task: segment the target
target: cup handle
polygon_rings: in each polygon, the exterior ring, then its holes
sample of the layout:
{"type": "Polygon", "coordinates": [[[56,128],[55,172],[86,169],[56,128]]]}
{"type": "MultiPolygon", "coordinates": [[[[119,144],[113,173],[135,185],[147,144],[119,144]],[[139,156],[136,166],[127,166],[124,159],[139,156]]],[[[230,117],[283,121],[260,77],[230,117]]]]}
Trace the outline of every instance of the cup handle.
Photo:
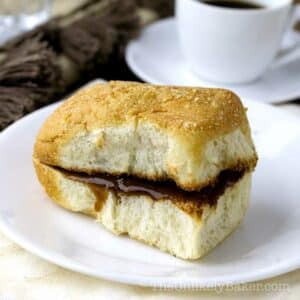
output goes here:
{"type": "MultiPolygon", "coordinates": [[[[272,64],[272,68],[276,68],[289,63],[297,59],[300,59],[300,39],[299,37],[299,41],[289,48],[283,50],[279,52],[279,53],[275,59],[272,64]]],[[[295,25],[295,22],[300,22],[300,20],[298,19],[293,22],[292,27],[296,26],[295,25]]],[[[295,4],[294,7],[295,10],[297,6],[298,6],[300,10],[300,3],[299,5],[295,4]]],[[[299,35],[300,37],[300,33],[299,31],[299,35]]],[[[300,16],[300,11],[299,14],[300,16]]]]}

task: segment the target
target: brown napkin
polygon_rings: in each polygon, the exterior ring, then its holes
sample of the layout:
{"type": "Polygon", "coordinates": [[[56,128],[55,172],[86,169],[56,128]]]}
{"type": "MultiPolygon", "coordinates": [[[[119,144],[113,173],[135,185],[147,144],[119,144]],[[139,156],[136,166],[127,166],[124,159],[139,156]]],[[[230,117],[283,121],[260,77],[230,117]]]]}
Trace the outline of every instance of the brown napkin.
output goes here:
{"type": "Polygon", "coordinates": [[[96,77],[115,78],[128,78],[124,60],[124,48],[129,39],[136,35],[140,26],[137,11],[138,7],[135,0],[90,0],[66,15],[55,18],[41,26],[12,40],[4,45],[0,51],[0,130],[4,128],[25,114],[45,105],[55,101],[78,86],[96,77]]]}

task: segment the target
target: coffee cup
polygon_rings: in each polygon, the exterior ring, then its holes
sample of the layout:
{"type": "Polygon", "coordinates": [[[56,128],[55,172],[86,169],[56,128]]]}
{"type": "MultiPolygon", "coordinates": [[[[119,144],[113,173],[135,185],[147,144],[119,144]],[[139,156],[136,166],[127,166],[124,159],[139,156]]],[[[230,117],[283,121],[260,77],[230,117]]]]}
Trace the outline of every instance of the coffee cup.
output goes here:
{"type": "Polygon", "coordinates": [[[291,58],[300,58],[300,51],[295,52],[294,48],[279,54],[283,36],[290,23],[290,19],[293,7],[293,0],[244,0],[253,7],[247,8],[221,5],[224,1],[218,5],[218,0],[212,2],[197,0],[176,0],[175,8],[178,34],[183,54],[191,70],[202,78],[217,82],[236,84],[249,82],[261,77],[271,64],[278,64],[291,58]]]}

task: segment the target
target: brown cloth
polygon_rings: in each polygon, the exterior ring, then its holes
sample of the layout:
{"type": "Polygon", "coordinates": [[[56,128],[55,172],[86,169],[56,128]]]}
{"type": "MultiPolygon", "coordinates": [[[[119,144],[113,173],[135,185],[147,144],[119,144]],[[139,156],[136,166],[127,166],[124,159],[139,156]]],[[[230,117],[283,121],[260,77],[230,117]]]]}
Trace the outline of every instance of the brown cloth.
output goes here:
{"type": "Polygon", "coordinates": [[[110,79],[137,80],[135,76],[130,72],[124,60],[124,50],[128,41],[137,35],[140,28],[140,22],[138,16],[138,10],[139,6],[155,9],[162,17],[173,13],[173,0],[152,1],[142,0],[88,0],[84,4],[65,15],[54,18],[30,32],[25,33],[5,44],[0,50],[0,131],[10,124],[24,115],[42,106],[53,102],[89,80],[99,77],[110,79]]]}

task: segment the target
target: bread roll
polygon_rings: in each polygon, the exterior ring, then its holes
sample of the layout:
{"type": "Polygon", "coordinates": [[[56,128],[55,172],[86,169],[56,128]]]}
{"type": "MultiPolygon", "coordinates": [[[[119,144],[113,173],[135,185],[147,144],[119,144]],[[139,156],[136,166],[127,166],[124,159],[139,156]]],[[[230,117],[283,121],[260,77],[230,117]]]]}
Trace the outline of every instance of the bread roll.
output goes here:
{"type": "Polygon", "coordinates": [[[226,189],[225,193],[218,198],[216,205],[197,204],[189,210],[183,210],[179,203],[175,204],[168,199],[157,201],[146,195],[118,195],[110,190],[98,211],[96,210],[97,196],[92,188],[88,184],[68,179],[63,173],[52,167],[42,164],[35,159],[34,163],[38,177],[50,198],[61,206],[71,211],[83,213],[89,215],[111,232],[118,235],[127,234],[132,238],[153,246],[170,253],[179,258],[186,259],[198,259],[204,255],[225,239],[239,225],[245,214],[248,205],[251,182],[251,174],[247,173],[234,185],[226,189]]]}
{"type": "Polygon", "coordinates": [[[116,234],[127,234],[131,237],[157,247],[182,259],[198,259],[212,249],[234,230],[242,220],[249,202],[251,179],[251,173],[255,168],[257,157],[244,107],[238,97],[229,90],[216,89],[159,86],[130,82],[116,82],[96,84],[77,93],[64,103],[48,118],[38,134],[35,145],[33,159],[38,178],[51,199],[68,210],[84,213],[94,218],[106,228],[116,234]]]}
{"type": "Polygon", "coordinates": [[[257,157],[251,137],[245,110],[238,97],[230,91],[219,89],[213,89],[157,86],[146,84],[123,82],[112,82],[105,84],[97,84],[78,93],[62,104],[48,119],[38,135],[35,147],[35,157],[44,163],[61,167],[68,170],[90,173],[128,174],[152,180],[162,180],[171,179],[181,188],[187,190],[197,190],[213,182],[217,175],[224,169],[253,169],[256,163],[257,157]]]}

